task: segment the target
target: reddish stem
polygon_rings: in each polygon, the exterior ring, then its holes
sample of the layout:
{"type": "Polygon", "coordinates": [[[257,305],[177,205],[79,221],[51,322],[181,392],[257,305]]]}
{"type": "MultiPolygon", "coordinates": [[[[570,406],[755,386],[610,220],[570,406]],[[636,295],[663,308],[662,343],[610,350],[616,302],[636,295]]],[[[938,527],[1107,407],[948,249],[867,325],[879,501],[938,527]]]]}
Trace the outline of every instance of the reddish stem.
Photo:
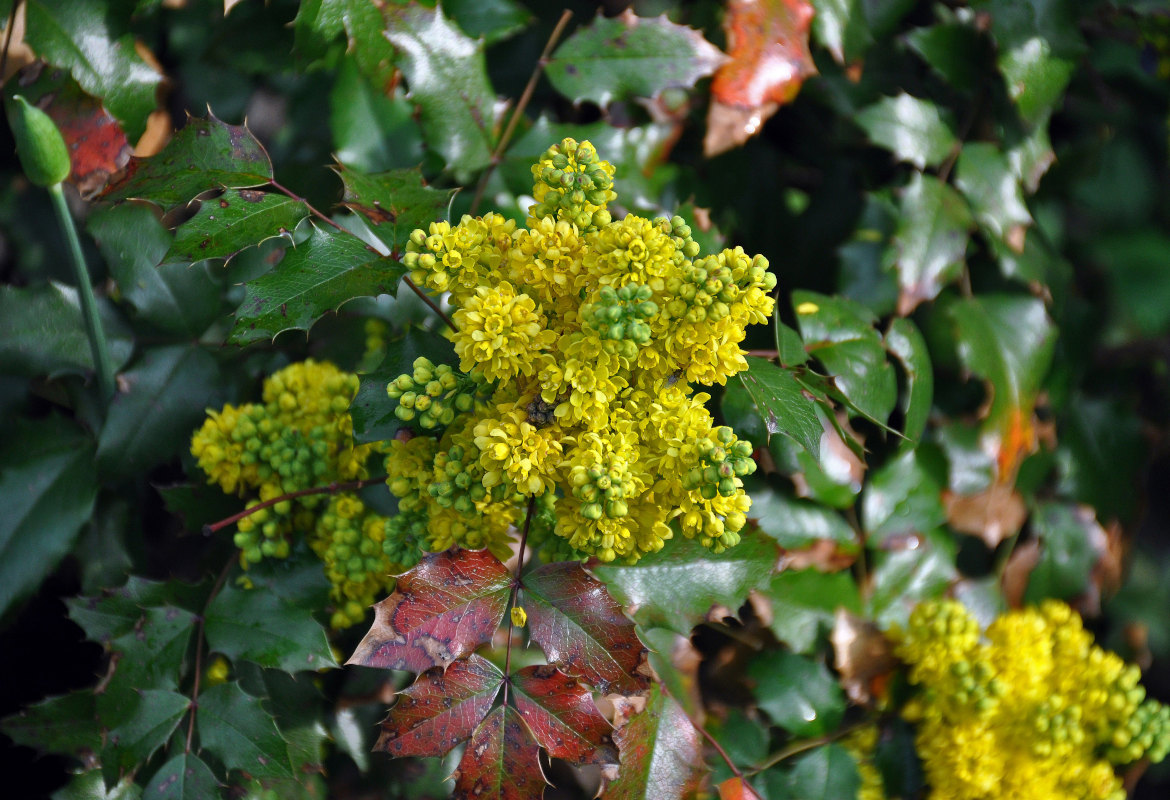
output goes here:
{"type": "Polygon", "coordinates": [[[185,753],[190,753],[191,749],[201,682],[205,619],[209,607],[222,588],[233,564],[236,560],[234,554],[224,566],[210,592],[196,623],[197,628],[194,673],[194,679],[191,698],[188,709],[190,715],[185,745],[185,753]]]}
{"type": "Polygon", "coordinates": [[[386,476],[377,477],[345,483],[337,483],[300,490],[275,497],[245,509],[238,513],[203,527],[203,535],[210,535],[252,514],[275,505],[281,502],[299,497],[317,494],[332,494],[343,491],[355,491],[385,481],[386,476]]]}
{"type": "Polygon", "coordinates": [[[520,580],[521,572],[523,567],[527,540],[530,530],[532,518],[535,511],[536,497],[532,496],[529,500],[526,512],[524,525],[519,545],[517,560],[509,604],[508,622],[504,671],[504,703],[507,704],[510,679],[510,665],[512,646],[513,623],[511,611],[515,606],[518,591],[521,585],[520,580]]]}

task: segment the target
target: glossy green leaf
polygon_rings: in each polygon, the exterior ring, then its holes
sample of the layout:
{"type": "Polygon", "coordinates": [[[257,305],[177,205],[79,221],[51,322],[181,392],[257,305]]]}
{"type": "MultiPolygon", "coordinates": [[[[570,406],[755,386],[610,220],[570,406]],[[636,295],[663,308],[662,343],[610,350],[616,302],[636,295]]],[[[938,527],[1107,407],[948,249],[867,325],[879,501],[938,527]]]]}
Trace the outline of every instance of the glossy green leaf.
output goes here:
{"type": "Polygon", "coordinates": [[[787,786],[790,798],[804,800],[832,800],[857,796],[861,782],[854,756],[841,745],[830,744],[818,748],[799,760],[788,777],[787,786]]]}
{"type": "Polygon", "coordinates": [[[848,571],[825,573],[811,568],[800,570],[787,569],[775,575],[762,594],[771,604],[773,615],[770,627],[777,639],[799,653],[812,653],[821,632],[831,629],[837,609],[842,607],[857,613],[861,605],[856,582],[848,571]]]}
{"type": "Polygon", "coordinates": [[[925,339],[913,322],[905,318],[897,318],[892,321],[885,337],[885,347],[901,364],[905,379],[905,390],[900,404],[904,417],[902,433],[906,437],[902,444],[903,449],[915,447],[925,431],[933,400],[934,388],[934,378],[930,358],[925,339]]]}
{"type": "Polygon", "coordinates": [[[362,74],[354,60],[344,58],[339,65],[337,79],[330,94],[330,125],[336,158],[344,165],[366,172],[373,172],[416,165],[424,159],[422,135],[413,116],[414,106],[402,96],[389,97],[366,76],[362,74]]]}
{"type": "Polygon", "coordinates": [[[895,253],[889,245],[901,213],[892,198],[892,191],[868,192],[864,197],[864,204],[852,236],[836,249],[840,267],[836,284],[839,295],[862,305],[878,316],[885,316],[894,312],[898,301],[899,287],[896,275],[889,265],[895,253]]]}
{"type": "Polygon", "coordinates": [[[151,201],[167,210],[187,202],[202,192],[215,189],[256,187],[269,183],[273,176],[271,162],[263,147],[246,127],[229,125],[211,116],[207,118],[190,118],[158,155],[147,158],[132,158],[123,177],[107,188],[101,198],[108,200],[143,199],[151,201]]]}
{"type": "MultiPolygon", "coordinates": [[[[94,370],[92,352],[86,333],[77,288],[53,282],[44,285],[20,287],[10,285],[0,286],[0,372],[27,377],[46,376],[53,378],[69,374],[87,374],[94,370]]],[[[133,344],[126,326],[103,299],[98,306],[113,365],[116,370],[126,363],[133,350],[133,344]]]]}
{"type": "Polygon", "coordinates": [[[1106,543],[1106,535],[1091,510],[1086,507],[1054,502],[1038,505],[1031,517],[1032,529],[1041,546],[1039,561],[1029,575],[1024,597],[1025,603],[1036,604],[1047,598],[1068,600],[1084,592],[1089,583],[1090,573],[1106,543]]]}
{"type": "Polygon", "coordinates": [[[859,548],[857,535],[842,516],[838,512],[809,501],[791,497],[756,478],[749,478],[745,480],[745,488],[752,500],[752,507],[748,514],[749,518],[754,519],[760,531],[777,541],[780,546],[787,550],[797,550],[809,547],[820,541],[832,541],[841,549],[848,552],[856,552],[859,548]]]}
{"type": "Polygon", "coordinates": [[[877,547],[890,538],[928,531],[944,523],[946,516],[940,498],[942,488],[931,469],[921,462],[917,451],[908,450],[885,464],[871,475],[863,497],[862,508],[862,522],[868,534],[867,544],[877,547]]]}
{"type": "MultiPolygon", "coordinates": [[[[144,688],[166,690],[177,689],[184,673],[189,644],[196,625],[196,614],[166,602],[141,610],[133,629],[109,640],[109,650],[120,654],[117,669],[114,673],[114,680],[124,693],[144,688]]],[[[117,700],[112,707],[117,712],[117,700]]]]}
{"type": "Polygon", "coordinates": [[[447,0],[443,4],[444,9],[465,33],[473,38],[481,38],[489,46],[517,34],[527,26],[532,19],[532,15],[520,4],[512,0],[447,0]]]}
{"type": "Polygon", "coordinates": [[[778,356],[781,365],[788,367],[800,366],[808,361],[809,357],[804,348],[803,340],[797,332],[780,321],[778,315],[775,322],[778,356]]]}
{"type": "Polygon", "coordinates": [[[458,173],[480,169],[490,162],[495,136],[496,97],[487,76],[482,42],[467,37],[444,15],[440,6],[430,10],[414,4],[405,6],[390,6],[385,9],[387,24],[385,35],[398,51],[398,62],[410,89],[409,98],[419,107],[419,119],[427,145],[445,158],[447,165],[458,173]]]}
{"type": "Polygon", "coordinates": [[[0,721],[0,730],[18,744],[46,752],[76,755],[87,750],[95,753],[101,747],[101,731],[96,719],[96,706],[94,693],[89,690],[79,690],[66,695],[48,698],[0,721]]]}
{"type": "Polygon", "coordinates": [[[115,638],[131,632],[143,617],[144,609],[151,606],[175,606],[186,609],[201,608],[207,585],[192,585],[175,582],[154,581],[132,575],[122,587],[104,589],[100,594],[90,597],[79,597],[66,600],[70,618],[80,626],[91,640],[107,645],[115,638]]]}
{"type": "Polygon", "coordinates": [[[323,628],[300,608],[290,605],[277,595],[262,589],[249,589],[228,585],[212,601],[205,615],[205,634],[210,648],[233,659],[247,659],[262,666],[291,672],[337,667],[323,628]]]}
{"type": "MultiPolygon", "coordinates": [[[[740,709],[732,706],[724,718],[709,717],[705,726],[727,753],[733,762],[745,770],[756,764],[763,763],[768,757],[769,732],[766,724],[750,716],[740,709]]],[[[729,767],[720,759],[713,764],[711,780],[716,787],[723,781],[733,777],[729,767]]],[[[740,796],[732,795],[740,800],[757,800],[758,795],[745,794],[740,796]]],[[[759,779],[753,778],[753,784],[759,779]]]]}
{"type": "Polygon", "coordinates": [[[947,310],[955,324],[959,356],[967,368],[987,381],[994,387],[988,414],[991,424],[1004,424],[1015,411],[1029,413],[1051,362],[1056,331],[1041,300],[1029,296],[996,294],[969,298],[953,303],[947,310]]]}
{"type": "Polygon", "coordinates": [[[246,189],[230,189],[218,197],[202,201],[196,214],[177,228],[173,242],[164,259],[168,263],[222,258],[227,259],[244,249],[276,236],[289,236],[309,212],[304,203],[279,194],[246,189]]]}
{"type": "Polygon", "coordinates": [[[436,364],[454,364],[457,360],[451,342],[435,333],[411,327],[402,337],[388,343],[388,353],[382,364],[373,372],[361,375],[359,390],[351,404],[350,411],[353,421],[355,441],[361,443],[391,439],[404,424],[394,413],[398,403],[386,394],[386,385],[403,373],[412,372],[414,359],[426,357],[436,364]]]}
{"type": "Polygon", "coordinates": [[[94,237],[105,261],[125,300],[133,306],[138,318],[164,331],[194,337],[200,336],[221,314],[222,290],[212,268],[206,264],[160,264],[170,247],[171,237],[150,207],[142,204],[127,203],[117,206],[100,208],[90,215],[86,228],[94,237]]]}
{"type": "Polygon", "coordinates": [[[971,91],[978,87],[982,78],[980,67],[986,49],[974,25],[961,22],[946,22],[914,29],[905,37],[908,44],[936,72],[951,85],[960,90],[971,91]]]}
{"type": "Polygon", "coordinates": [[[724,55],[692,28],[670,22],[665,15],[654,18],[642,18],[628,12],[610,19],[599,15],[587,26],[578,30],[557,49],[546,69],[546,75],[557,90],[575,102],[592,101],[603,107],[615,100],[631,97],[654,98],[666,88],[690,88],[700,79],[711,74],[725,59],[724,55]]]}
{"type": "Polygon", "coordinates": [[[411,232],[416,228],[426,229],[431,222],[445,218],[454,190],[438,190],[427,187],[418,169],[403,169],[374,174],[368,174],[341,167],[338,171],[344,185],[343,203],[368,221],[374,234],[394,253],[404,253],[411,232]]]}
{"type": "Polygon", "coordinates": [[[247,284],[245,298],[236,314],[237,318],[230,341],[241,344],[272,338],[286,330],[308,330],[317,319],[355,297],[394,294],[405,269],[399,262],[384,257],[355,236],[329,231],[313,226],[310,238],[289,249],[275,270],[247,284]]]}
{"type": "Polygon", "coordinates": [[[105,733],[102,751],[103,761],[123,769],[131,769],[148,760],[152,754],[165,744],[189,709],[190,701],[186,696],[166,689],[126,689],[122,691],[105,692],[97,696],[97,709],[98,719],[105,733]]]}
{"type": "Polygon", "coordinates": [[[791,652],[782,651],[757,657],[748,667],[748,676],[755,684],[755,697],[760,708],[765,711],[773,722],[797,737],[821,736],[836,729],[842,719],[846,703],[840,686],[824,665],[814,660],[791,652]]]}
{"type": "Polygon", "coordinates": [[[1123,402],[1090,398],[1077,393],[1069,404],[1058,448],[1058,493],[1096,508],[1101,519],[1118,516],[1124,520],[1132,519],[1139,502],[1133,486],[1138,485],[1141,466],[1147,459],[1147,443],[1142,432],[1142,423],[1132,415],[1129,406],[1123,402]]]}
{"type": "Polygon", "coordinates": [[[816,413],[816,401],[805,393],[791,371],[764,359],[750,356],[746,359],[750,369],[729,379],[723,402],[725,410],[730,402],[752,414],[762,425],[769,439],[773,434],[781,434],[791,439],[811,454],[819,454],[824,429],[816,413]]]}
{"type": "Polygon", "coordinates": [[[963,270],[970,230],[973,226],[973,218],[965,200],[959,193],[935,177],[916,173],[902,193],[897,229],[893,239],[891,252],[900,287],[898,313],[908,315],[919,303],[935,299],[944,286],[960,276],[963,270]]]}
{"type": "Polygon", "coordinates": [[[887,97],[859,111],[855,117],[856,121],[874,143],[891,151],[898,160],[910,163],[921,169],[938,166],[945,160],[957,143],[950,126],[933,102],[916,98],[904,92],[894,97],[887,97]]]}
{"type": "Polygon", "coordinates": [[[870,29],[866,17],[864,0],[811,0],[811,4],[816,12],[812,22],[812,31],[817,42],[830,51],[836,61],[842,64],[850,63],[859,58],[872,40],[870,29]]]}
{"type": "Polygon", "coordinates": [[[142,473],[173,456],[189,442],[191,432],[204,417],[206,408],[217,405],[222,395],[219,370],[214,358],[200,346],[175,345],[147,350],[141,361],[121,376],[124,390],[117,393],[111,402],[108,415],[99,437],[96,464],[107,479],[118,479],[142,473]]]}
{"type": "Polygon", "coordinates": [[[993,144],[982,142],[964,144],[957,162],[955,183],[969,202],[978,222],[989,234],[1010,244],[1018,239],[1021,248],[1013,245],[1013,249],[1021,250],[1024,232],[1033,219],[1024,203],[1019,183],[1005,155],[993,144]]]}
{"type": "Polygon", "coordinates": [[[897,400],[897,381],[893,367],[888,363],[880,335],[872,326],[873,316],[866,308],[846,299],[797,290],[792,296],[802,337],[808,352],[822,363],[833,379],[833,384],[855,410],[871,421],[884,425],[897,400]]]}
{"type": "Polygon", "coordinates": [[[202,747],[216,756],[230,769],[238,769],[260,778],[293,777],[287,743],[276,726],[272,717],[263,707],[259,699],[245,693],[237,682],[228,682],[208,688],[201,693],[196,715],[198,733],[202,747]]]}
{"type": "Polygon", "coordinates": [[[870,589],[866,602],[866,614],[871,617],[884,629],[895,623],[905,625],[914,606],[923,600],[941,597],[958,575],[955,565],[955,544],[950,534],[936,529],[896,550],[875,553],[870,589]]]}
{"type": "Polygon", "coordinates": [[[143,800],[203,800],[216,794],[219,783],[214,774],[205,762],[192,753],[181,753],[168,761],[158,769],[146,784],[143,794],[143,800]]]}
{"type": "Polygon", "coordinates": [[[51,796],[53,800],[138,800],[141,796],[141,788],[134,780],[134,774],[123,776],[114,786],[107,787],[103,770],[99,767],[84,772],[76,773],[69,783],[51,796]]]}
{"type": "Polygon", "coordinates": [[[751,590],[762,586],[773,571],[778,555],[774,545],[766,537],[745,534],[740,544],[716,555],[693,540],[681,539],[670,543],[660,551],[643,556],[635,566],[608,564],[593,566],[592,571],[640,625],[664,627],[685,634],[705,619],[712,608],[718,605],[737,611],[751,590]]]}
{"type": "Polygon", "coordinates": [[[118,119],[132,143],[144,132],[147,117],[156,108],[155,95],[163,76],[148,65],[136,52],[134,38],[128,31],[113,29],[110,10],[102,0],[26,0],[26,40],[34,51],[51,64],[66,68],[87,93],[102,100],[103,105],[118,119]]]}
{"type": "Polygon", "coordinates": [[[92,441],[71,423],[53,415],[35,422],[26,422],[6,435],[0,446],[0,506],[5,510],[0,516],[0,615],[33,590],[70,549],[93,510],[98,488],[92,462],[93,452],[92,441]]]}

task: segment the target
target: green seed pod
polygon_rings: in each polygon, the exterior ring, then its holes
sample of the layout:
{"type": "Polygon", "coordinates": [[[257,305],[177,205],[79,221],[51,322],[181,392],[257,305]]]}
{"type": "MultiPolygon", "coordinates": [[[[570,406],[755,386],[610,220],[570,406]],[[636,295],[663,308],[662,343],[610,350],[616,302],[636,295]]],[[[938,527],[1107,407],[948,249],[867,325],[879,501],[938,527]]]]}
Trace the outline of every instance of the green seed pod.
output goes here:
{"type": "Polygon", "coordinates": [[[21,95],[16,95],[8,108],[9,121],[17,146],[17,154],[27,176],[32,183],[47,188],[60,183],[68,177],[71,171],[70,158],[66,144],[53,120],[42,110],[29,104],[21,95]]]}

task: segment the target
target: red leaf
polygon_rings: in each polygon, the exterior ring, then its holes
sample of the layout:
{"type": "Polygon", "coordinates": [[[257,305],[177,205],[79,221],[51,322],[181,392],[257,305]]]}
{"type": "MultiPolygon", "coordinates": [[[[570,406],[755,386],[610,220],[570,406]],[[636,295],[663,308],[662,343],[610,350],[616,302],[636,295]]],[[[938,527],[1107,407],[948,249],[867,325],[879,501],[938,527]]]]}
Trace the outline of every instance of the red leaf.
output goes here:
{"type": "Polygon", "coordinates": [[[691,797],[698,789],[703,761],[699,735],[679,704],[656,684],[651,689],[643,709],[636,710],[640,698],[632,701],[620,699],[615,703],[617,729],[614,736],[621,752],[621,764],[617,779],[608,787],[604,795],[606,800],[672,800],[691,797]]]}
{"type": "Polygon", "coordinates": [[[99,100],[85,93],[66,71],[47,68],[39,61],[22,72],[20,77],[21,91],[29,101],[45,111],[57,125],[67,146],[71,162],[71,173],[67,181],[76,186],[83,197],[92,197],[102,190],[112,175],[122,169],[130,159],[132,149],[119,123],[105,109],[99,100]]]}
{"type": "Polygon", "coordinates": [[[375,605],[376,619],[347,664],[422,672],[434,666],[446,667],[453,662],[468,655],[491,638],[503,617],[510,597],[512,577],[502,563],[488,552],[453,549],[426,556],[419,564],[399,578],[396,591],[389,597],[375,605]]]}
{"type": "Polygon", "coordinates": [[[539,643],[549,661],[569,675],[582,677],[600,692],[638,693],[648,686],[647,650],[638,639],[632,622],[625,617],[620,606],[609,594],[604,585],[589,575],[578,563],[563,562],[543,565],[523,578],[524,606],[528,614],[532,641],[539,643]]]}
{"type": "Polygon", "coordinates": [[[473,653],[467,660],[455,662],[445,671],[433,669],[420,675],[412,686],[401,692],[397,702],[381,725],[382,732],[374,748],[398,756],[436,756],[444,754],[469,737],[490,709],[503,680],[503,673],[489,661],[473,653]]]}
{"type": "Polygon", "coordinates": [[[451,800],[531,800],[542,796],[546,783],[539,762],[539,748],[526,724],[517,711],[510,707],[502,706],[497,708],[479,725],[465,751],[455,775],[455,789],[451,800]]]}
{"type": "Polygon", "coordinates": [[[740,777],[733,777],[719,784],[718,788],[720,800],[761,800],[760,796],[740,777]]]}
{"type": "Polygon", "coordinates": [[[808,0],[729,0],[724,26],[730,46],[730,60],[724,63],[716,73],[711,86],[712,102],[708,118],[708,130],[704,143],[705,154],[711,156],[740,145],[757,132],[778,107],[794,98],[805,78],[816,73],[808,46],[809,30],[814,10],[808,0]]]}
{"type": "Polygon", "coordinates": [[[610,726],[597,710],[591,695],[577,681],[549,665],[525,667],[511,677],[516,706],[538,742],[553,756],[578,764],[618,764],[618,752],[612,741],[610,726]]]}

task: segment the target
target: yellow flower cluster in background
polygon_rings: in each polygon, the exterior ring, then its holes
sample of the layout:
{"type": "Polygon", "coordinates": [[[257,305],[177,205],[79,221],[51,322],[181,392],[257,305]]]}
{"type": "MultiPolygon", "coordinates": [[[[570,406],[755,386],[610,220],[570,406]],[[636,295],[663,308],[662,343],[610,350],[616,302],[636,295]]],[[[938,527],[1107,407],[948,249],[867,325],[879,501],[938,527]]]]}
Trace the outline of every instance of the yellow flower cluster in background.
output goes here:
{"type": "MultiPolygon", "coordinates": [[[[224,492],[248,498],[248,508],[299,490],[368,477],[366,462],[380,447],[354,444],[349,406],[358,388],[358,378],[329,363],[308,360],[277,371],[263,383],[263,402],[208,411],[208,418],[193,437],[191,451],[211,483],[218,484],[224,492]]],[[[234,538],[244,568],[266,557],[285,558],[302,537],[322,560],[332,585],[333,627],[340,628],[360,622],[375,599],[389,590],[393,575],[417,561],[418,546],[402,547],[406,534],[389,520],[369,510],[355,493],[315,494],[282,501],[239,520],[234,538]],[[395,544],[386,548],[387,531],[393,527],[395,544]]]]}
{"type": "Polygon", "coordinates": [[[748,324],[765,322],[773,310],[774,279],[763,256],[749,256],[737,247],[704,258],[683,219],[611,218],[607,206],[614,198],[612,165],[599,159],[591,143],[564,139],[533,165],[535,202],[525,229],[495,213],[413,231],[403,260],[416,284],[450,295],[460,376],[420,358],[410,373],[389,384],[388,394],[399,401],[399,418],[416,422],[416,439],[392,442],[387,457],[388,484],[415,523],[425,520],[429,550],[458,545],[507,553],[509,531],[530,498],[540,497],[545,518],[555,514],[554,530],[574,554],[630,562],[661,548],[674,527],[718,552],[737,543],[750,503],[740,478],[754,470],[751,443],[739,441],[728,427],[715,427],[704,405],[710,397],[690,385],[722,383],[747,367],[741,345],[748,324]]]}
{"type": "Polygon", "coordinates": [[[912,614],[907,629],[893,631],[897,654],[909,665],[909,680],[922,690],[904,709],[904,716],[917,724],[917,747],[933,797],[962,800],[1123,800],[1125,793],[1113,767],[1145,758],[1157,763],[1170,751],[1170,708],[1145,698],[1138,668],[1094,644],[1078,615],[1062,602],[1048,601],[1036,608],[1007,612],[983,630],[961,603],[945,600],[922,603],[912,614]]]}

